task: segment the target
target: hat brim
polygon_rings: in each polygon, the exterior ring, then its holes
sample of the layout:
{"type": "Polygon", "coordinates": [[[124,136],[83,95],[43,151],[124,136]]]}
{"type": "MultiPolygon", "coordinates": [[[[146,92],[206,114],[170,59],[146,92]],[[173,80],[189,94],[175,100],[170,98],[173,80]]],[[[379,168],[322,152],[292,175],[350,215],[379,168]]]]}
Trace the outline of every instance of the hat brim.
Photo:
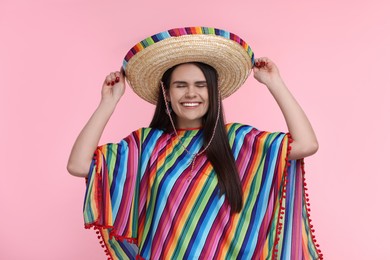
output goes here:
{"type": "Polygon", "coordinates": [[[155,104],[157,103],[160,82],[163,75],[169,68],[179,64],[191,62],[200,62],[205,63],[215,68],[218,74],[220,92],[222,98],[226,98],[236,91],[245,81],[250,74],[253,64],[253,55],[248,54],[248,50],[244,48],[242,44],[227,38],[216,35],[208,34],[191,34],[167,38],[150,45],[135,54],[126,62],[123,63],[127,81],[137,95],[148,102],[155,104]]]}

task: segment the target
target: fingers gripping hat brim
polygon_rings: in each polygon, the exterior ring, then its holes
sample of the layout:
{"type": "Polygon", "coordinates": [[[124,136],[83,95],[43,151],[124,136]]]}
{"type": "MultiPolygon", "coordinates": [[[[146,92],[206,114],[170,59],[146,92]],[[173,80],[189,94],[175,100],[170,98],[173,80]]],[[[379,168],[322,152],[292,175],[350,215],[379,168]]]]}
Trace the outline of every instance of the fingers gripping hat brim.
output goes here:
{"type": "Polygon", "coordinates": [[[135,93],[145,100],[153,104],[157,103],[160,81],[164,73],[170,68],[176,65],[189,62],[203,62],[215,68],[218,74],[219,85],[222,98],[226,98],[236,91],[245,81],[249,75],[254,62],[254,56],[252,50],[242,39],[235,35],[225,31],[212,28],[200,27],[187,27],[189,28],[176,29],[154,35],[135,45],[128,53],[125,58],[123,66],[128,83],[133,89],[135,93]]]}

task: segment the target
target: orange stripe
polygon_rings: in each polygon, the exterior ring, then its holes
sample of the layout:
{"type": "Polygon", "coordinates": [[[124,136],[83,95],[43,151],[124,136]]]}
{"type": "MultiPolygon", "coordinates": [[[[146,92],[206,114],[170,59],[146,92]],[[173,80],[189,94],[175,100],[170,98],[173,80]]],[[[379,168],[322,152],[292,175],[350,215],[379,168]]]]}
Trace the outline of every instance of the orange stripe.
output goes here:
{"type": "Polygon", "coordinates": [[[202,30],[201,27],[195,27],[194,30],[195,28],[195,33],[198,34],[202,34],[202,30]]]}
{"type": "Polygon", "coordinates": [[[143,49],[144,49],[143,45],[141,43],[137,43],[133,48],[137,51],[135,52],[138,52],[143,49]]]}

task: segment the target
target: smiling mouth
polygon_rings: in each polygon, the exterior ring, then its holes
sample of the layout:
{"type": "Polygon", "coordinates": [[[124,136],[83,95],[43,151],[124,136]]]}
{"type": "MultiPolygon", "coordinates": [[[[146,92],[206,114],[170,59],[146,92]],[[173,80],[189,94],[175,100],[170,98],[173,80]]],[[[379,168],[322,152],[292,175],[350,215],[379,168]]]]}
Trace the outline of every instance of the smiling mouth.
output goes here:
{"type": "Polygon", "coordinates": [[[183,105],[185,107],[195,107],[200,105],[202,103],[198,102],[185,102],[180,104],[183,105]]]}

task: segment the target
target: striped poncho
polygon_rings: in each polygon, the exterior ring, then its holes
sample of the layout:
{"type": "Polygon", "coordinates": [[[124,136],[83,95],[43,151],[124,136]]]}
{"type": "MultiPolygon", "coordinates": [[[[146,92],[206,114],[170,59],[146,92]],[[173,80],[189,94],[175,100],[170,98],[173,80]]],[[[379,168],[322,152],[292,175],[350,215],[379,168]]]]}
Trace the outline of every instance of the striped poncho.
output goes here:
{"type": "Polygon", "coordinates": [[[240,213],[230,214],[230,207],[224,195],[219,192],[217,176],[205,154],[198,156],[191,172],[192,154],[196,154],[203,147],[203,137],[202,130],[178,130],[178,137],[173,133],[167,133],[157,129],[143,128],[134,132],[117,144],[107,144],[97,148],[88,177],[84,206],[84,218],[86,228],[94,227],[109,259],[318,259],[322,257],[315,240],[309,217],[303,177],[303,161],[287,161],[290,139],[287,134],[263,132],[252,127],[235,123],[226,126],[229,141],[238,168],[243,190],[243,207],[240,213]],[[183,144],[190,153],[186,152],[183,144]]]}

